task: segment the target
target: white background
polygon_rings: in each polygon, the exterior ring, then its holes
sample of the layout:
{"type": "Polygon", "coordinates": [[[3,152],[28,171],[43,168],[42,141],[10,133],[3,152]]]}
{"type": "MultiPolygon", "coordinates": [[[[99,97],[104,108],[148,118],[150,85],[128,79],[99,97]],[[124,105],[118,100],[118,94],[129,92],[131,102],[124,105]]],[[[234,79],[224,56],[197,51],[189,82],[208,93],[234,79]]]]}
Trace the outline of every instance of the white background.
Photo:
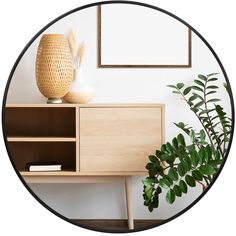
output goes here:
{"type": "MultiPolygon", "coordinates": [[[[0,231],[8,231],[8,235],[13,233],[17,228],[17,233],[21,234],[30,235],[30,228],[33,229],[37,228],[35,235],[40,235],[45,233],[45,226],[48,234],[56,232],[59,235],[69,234],[74,235],[78,234],[79,229],[61,220],[50,213],[34,200],[15,175],[9,162],[4,148],[3,141],[1,141],[1,151],[0,178],[1,184],[0,207],[1,210],[0,219],[1,224],[0,231]]],[[[13,1],[8,1],[5,5],[0,8],[1,43],[0,45],[1,81],[1,94],[2,92],[11,68],[22,49],[32,36],[41,28],[53,19],[65,12],[79,6],[77,1],[63,1],[55,3],[40,1],[41,2],[22,1],[18,3],[13,1]]],[[[196,206],[174,221],[149,232],[157,233],[163,235],[167,235],[173,233],[181,233],[183,235],[196,235],[209,233],[219,235],[229,231],[234,232],[234,217],[228,213],[235,211],[234,194],[235,194],[234,181],[234,172],[235,160],[233,156],[236,148],[232,147],[231,153],[222,174],[209,192],[196,206]]],[[[222,2],[218,1],[214,1],[214,5],[205,1],[197,1],[196,3],[180,0],[176,3],[172,1],[155,2],[156,5],[162,8],[174,13],[192,25],[204,36],[214,49],[222,61],[229,77],[233,90],[235,90],[235,85],[234,78],[236,74],[235,67],[235,62],[232,54],[236,49],[235,44],[236,38],[233,30],[233,23],[235,19],[233,8],[233,1],[228,1],[226,6],[222,6],[222,2]]],[[[87,3],[90,1],[80,1],[80,4],[87,3]]],[[[153,4],[153,1],[144,1],[148,3],[153,4]]],[[[85,232],[90,233],[91,232],[80,229],[85,232]]]]}
{"type": "Polygon", "coordinates": [[[135,5],[126,5],[125,8],[123,4],[103,5],[101,12],[101,64],[110,65],[138,65],[142,64],[149,65],[188,65],[188,27],[178,22],[174,18],[155,10],[135,5]]]}

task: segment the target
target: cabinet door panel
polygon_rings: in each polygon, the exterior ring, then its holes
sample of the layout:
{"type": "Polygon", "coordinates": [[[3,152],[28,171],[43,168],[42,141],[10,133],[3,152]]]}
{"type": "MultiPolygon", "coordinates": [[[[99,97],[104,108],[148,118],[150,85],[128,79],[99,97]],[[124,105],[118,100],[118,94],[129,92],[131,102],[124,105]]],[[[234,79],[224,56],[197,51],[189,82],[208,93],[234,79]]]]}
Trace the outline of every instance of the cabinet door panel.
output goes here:
{"type": "Polygon", "coordinates": [[[153,154],[157,148],[161,146],[163,140],[162,111],[162,107],[141,107],[143,108],[131,107],[118,107],[114,108],[80,108],[80,171],[146,171],[145,166],[148,160],[148,155],[153,154]]]}

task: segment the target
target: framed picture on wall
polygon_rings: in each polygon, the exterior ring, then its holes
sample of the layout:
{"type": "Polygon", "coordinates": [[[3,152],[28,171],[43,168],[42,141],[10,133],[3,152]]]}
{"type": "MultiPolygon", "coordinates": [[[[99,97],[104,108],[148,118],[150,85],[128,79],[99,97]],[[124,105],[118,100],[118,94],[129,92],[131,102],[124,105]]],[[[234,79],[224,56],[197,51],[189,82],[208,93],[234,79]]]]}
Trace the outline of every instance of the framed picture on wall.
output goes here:
{"type": "Polygon", "coordinates": [[[175,20],[170,16],[160,11],[156,12],[149,8],[136,6],[134,12],[134,6],[121,4],[107,4],[98,6],[98,67],[101,68],[191,68],[191,48],[192,44],[191,35],[191,30],[185,25],[180,22],[175,20]],[[147,17],[140,17],[144,15],[147,17]]]}

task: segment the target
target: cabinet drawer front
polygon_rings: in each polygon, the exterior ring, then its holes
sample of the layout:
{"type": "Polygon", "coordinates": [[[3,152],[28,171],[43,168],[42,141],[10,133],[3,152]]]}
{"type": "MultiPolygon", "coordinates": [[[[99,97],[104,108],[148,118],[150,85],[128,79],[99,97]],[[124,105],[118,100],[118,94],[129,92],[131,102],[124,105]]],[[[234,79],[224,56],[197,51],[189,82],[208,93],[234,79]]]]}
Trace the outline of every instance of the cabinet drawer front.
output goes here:
{"type": "Polygon", "coordinates": [[[146,171],[145,166],[148,160],[148,155],[153,154],[157,148],[161,146],[163,140],[162,107],[142,107],[138,108],[126,107],[118,107],[116,108],[80,108],[80,171],[146,171]]]}

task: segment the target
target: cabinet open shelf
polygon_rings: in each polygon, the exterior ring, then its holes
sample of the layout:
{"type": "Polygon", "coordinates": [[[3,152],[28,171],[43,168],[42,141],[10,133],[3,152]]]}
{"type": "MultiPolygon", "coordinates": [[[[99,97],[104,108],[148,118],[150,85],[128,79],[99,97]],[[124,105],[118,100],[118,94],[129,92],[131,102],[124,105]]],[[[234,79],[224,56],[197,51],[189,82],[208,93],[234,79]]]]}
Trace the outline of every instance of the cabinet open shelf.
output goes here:
{"type": "Polygon", "coordinates": [[[7,104],[5,108],[3,121],[7,138],[7,147],[12,160],[17,170],[19,170],[22,176],[27,176],[28,181],[32,175],[34,180],[39,176],[37,181],[43,180],[44,176],[53,176],[53,181],[58,175],[61,182],[64,175],[67,180],[74,175],[75,178],[79,176],[125,176],[144,175],[147,173],[145,166],[148,160],[148,155],[154,152],[164,141],[164,104],[111,104],[7,104]],[[62,165],[62,171],[51,171],[29,172],[26,167],[28,162],[40,163],[58,162],[62,165]]]}
{"type": "Polygon", "coordinates": [[[75,107],[22,107],[10,107],[12,106],[6,108],[5,113],[5,125],[8,138],[9,137],[19,138],[24,137],[60,137],[66,137],[71,138],[76,137],[76,131],[75,127],[76,123],[75,117],[76,109],[75,107]]]}
{"type": "MultiPolygon", "coordinates": [[[[30,162],[59,162],[62,166],[62,171],[58,171],[54,173],[67,172],[65,171],[76,172],[76,142],[9,142],[8,147],[13,159],[15,165],[18,170],[24,173],[28,173],[32,174],[37,172],[29,172],[26,168],[26,164],[30,162]]],[[[49,172],[52,173],[54,172],[49,172]]]]}

